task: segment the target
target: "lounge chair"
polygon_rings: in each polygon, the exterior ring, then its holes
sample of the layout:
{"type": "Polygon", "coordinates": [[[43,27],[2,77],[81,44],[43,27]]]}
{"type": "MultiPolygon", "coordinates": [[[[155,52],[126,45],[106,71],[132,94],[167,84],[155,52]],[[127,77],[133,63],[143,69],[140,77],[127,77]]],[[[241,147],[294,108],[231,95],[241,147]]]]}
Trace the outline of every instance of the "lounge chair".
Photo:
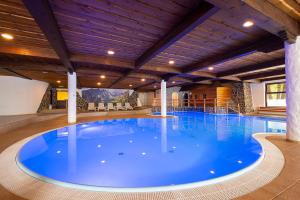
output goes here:
{"type": "Polygon", "coordinates": [[[95,103],[88,103],[88,111],[96,111],[95,103]]]}
{"type": "Polygon", "coordinates": [[[98,103],[98,111],[102,110],[105,111],[107,109],[104,105],[104,103],[98,103]]]}
{"type": "Polygon", "coordinates": [[[115,108],[112,103],[107,103],[107,108],[108,112],[110,110],[115,110],[115,108]]]}
{"type": "Polygon", "coordinates": [[[128,110],[133,110],[133,107],[129,104],[131,103],[126,102],[125,105],[125,109],[128,110]]]}
{"type": "Polygon", "coordinates": [[[116,106],[116,110],[125,110],[125,109],[122,105],[121,103],[117,103],[116,106]]]}

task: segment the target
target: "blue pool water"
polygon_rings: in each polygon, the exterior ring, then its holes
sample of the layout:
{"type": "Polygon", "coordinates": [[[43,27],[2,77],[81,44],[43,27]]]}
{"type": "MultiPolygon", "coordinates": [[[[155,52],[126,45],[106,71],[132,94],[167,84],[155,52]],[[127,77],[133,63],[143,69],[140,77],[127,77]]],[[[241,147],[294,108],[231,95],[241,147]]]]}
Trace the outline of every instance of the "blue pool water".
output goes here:
{"type": "Polygon", "coordinates": [[[206,114],[199,112],[179,112],[174,114],[178,117],[165,119],[155,118],[127,119],[120,119],[100,121],[69,126],[56,130],[50,131],[31,140],[24,145],[19,152],[18,161],[22,167],[37,175],[64,182],[83,185],[107,187],[132,188],[166,186],[198,182],[220,177],[231,174],[249,166],[259,159],[262,152],[262,147],[251,135],[258,132],[268,132],[285,133],[285,121],[269,118],[248,117],[235,115],[222,115],[206,114]]]}

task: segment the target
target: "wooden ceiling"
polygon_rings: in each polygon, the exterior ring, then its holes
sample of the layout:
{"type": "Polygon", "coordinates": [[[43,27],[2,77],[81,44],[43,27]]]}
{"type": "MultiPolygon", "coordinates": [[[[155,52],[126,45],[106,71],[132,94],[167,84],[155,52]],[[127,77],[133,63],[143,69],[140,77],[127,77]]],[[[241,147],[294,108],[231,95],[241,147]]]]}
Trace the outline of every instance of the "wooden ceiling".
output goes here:
{"type": "Polygon", "coordinates": [[[254,79],[264,80],[276,76],[283,78],[284,72],[283,67],[284,61],[283,39],[292,42],[299,33],[299,19],[300,7],[298,2],[294,0],[243,1],[237,0],[209,0],[205,1],[193,0],[88,0],[83,1],[77,0],[0,0],[0,33],[8,33],[14,36],[13,40],[0,39],[0,75],[9,75],[45,81],[57,87],[67,87],[67,72],[76,72],[78,77],[78,87],[129,88],[141,90],[151,90],[159,88],[161,79],[166,79],[169,87],[177,85],[200,84],[209,80],[213,81],[218,80],[247,81],[254,79]],[[247,19],[256,23],[252,27],[244,28],[243,24],[247,19]],[[270,7],[280,18],[270,14],[270,7]],[[108,55],[108,50],[114,51],[115,55],[108,55]],[[288,22],[286,26],[282,24],[284,19],[288,22]],[[106,79],[101,79],[99,75],[105,75],[106,79]],[[172,65],[167,62],[174,61],[172,65]]]}

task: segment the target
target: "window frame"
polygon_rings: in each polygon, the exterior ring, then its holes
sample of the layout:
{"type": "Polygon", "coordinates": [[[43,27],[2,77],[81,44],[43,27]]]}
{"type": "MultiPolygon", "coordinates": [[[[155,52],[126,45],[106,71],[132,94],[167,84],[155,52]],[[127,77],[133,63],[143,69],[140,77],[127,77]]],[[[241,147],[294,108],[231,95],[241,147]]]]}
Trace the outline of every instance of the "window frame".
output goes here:
{"type": "Polygon", "coordinates": [[[265,83],[265,106],[268,107],[269,107],[267,101],[268,103],[268,100],[267,95],[270,94],[285,94],[286,96],[286,82],[284,81],[280,81],[282,82],[277,82],[265,83]],[[283,92],[268,92],[268,85],[272,85],[275,84],[285,84],[285,91],[283,92]]]}

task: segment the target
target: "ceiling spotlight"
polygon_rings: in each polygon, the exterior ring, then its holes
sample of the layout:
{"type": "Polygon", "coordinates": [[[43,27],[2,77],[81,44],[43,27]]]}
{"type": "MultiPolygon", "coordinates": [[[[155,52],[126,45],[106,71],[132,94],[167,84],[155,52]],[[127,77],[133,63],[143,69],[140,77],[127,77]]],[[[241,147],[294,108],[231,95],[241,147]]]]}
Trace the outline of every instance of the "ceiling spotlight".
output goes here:
{"type": "Polygon", "coordinates": [[[144,78],[142,78],[141,81],[144,82],[147,80],[144,78]]]}
{"type": "Polygon", "coordinates": [[[61,81],[59,80],[55,81],[58,83],[61,83],[61,81]]]}
{"type": "Polygon", "coordinates": [[[254,24],[254,22],[250,20],[246,20],[243,24],[243,27],[248,28],[253,26],[254,24]]]}
{"type": "Polygon", "coordinates": [[[45,74],[49,73],[46,71],[41,72],[44,74],[45,74]]]}
{"type": "Polygon", "coordinates": [[[171,65],[175,64],[175,61],[174,60],[170,60],[168,63],[171,65]]]}
{"type": "Polygon", "coordinates": [[[208,70],[212,71],[214,68],[213,67],[209,67],[208,70]]]}
{"type": "Polygon", "coordinates": [[[116,53],[114,51],[110,50],[109,50],[106,52],[110,55],[114,55],[116,53]]]}
{"type": "Polygon", "coordinates": [[[100,86],[102,84],[99,82],[97,82],[97,85],[100,86]]]}
{"type": "Polygon", "coordinates": [[[101,75],[100,77],[101,79],[105,79],[107,77],[105,75],[101,75]]]}
{"type": "Polygon", "coordinates": [[[177,82],[173,81],[172,80],[172,84],[175,84],[177,82]]]}
{"type": "Polygon", "coordinates": [[[15,38],[10,34],[6,33],[2,33],[1,35],[4,39],[9,40],[11,40],[15,38]]]}
{"type": "Polygon", "coordinates": [[[134,85],[130,84],[129,83],[129,87],[132,87],[134,85]]]}

